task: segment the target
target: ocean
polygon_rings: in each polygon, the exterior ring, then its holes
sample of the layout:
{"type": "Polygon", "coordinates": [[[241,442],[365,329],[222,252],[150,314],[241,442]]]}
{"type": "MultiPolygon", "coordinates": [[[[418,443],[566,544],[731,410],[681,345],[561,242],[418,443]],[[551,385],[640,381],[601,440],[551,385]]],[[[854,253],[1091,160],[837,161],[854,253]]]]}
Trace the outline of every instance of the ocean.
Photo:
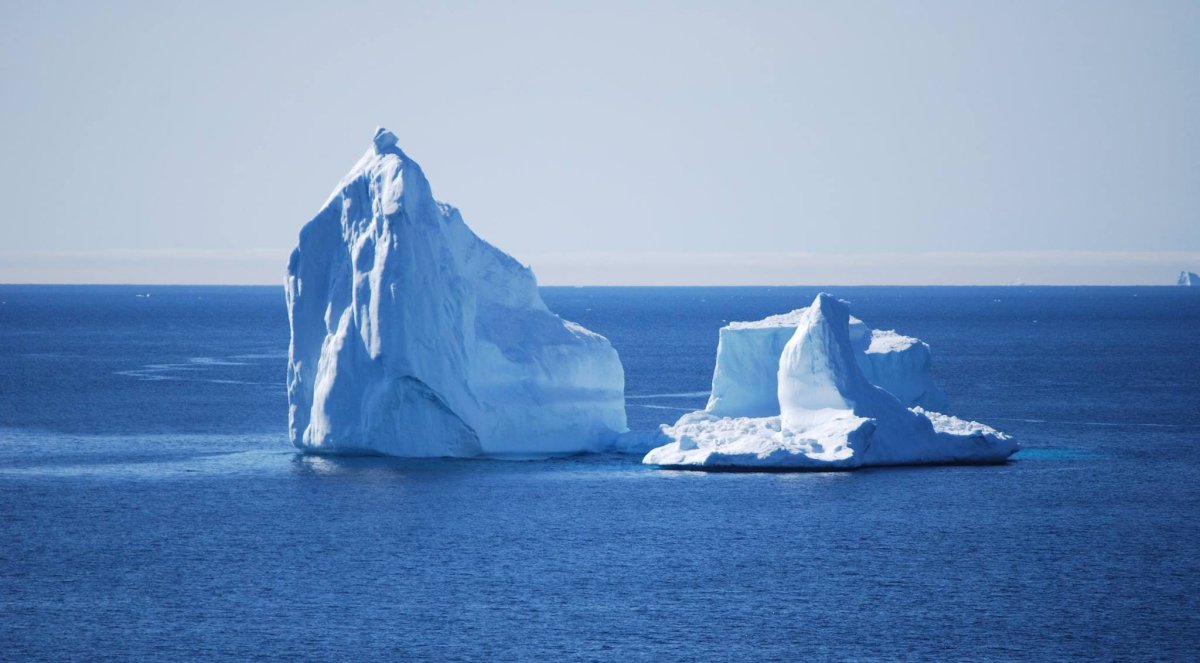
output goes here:
{"type": "Polygon", "coordinates": [[[706,403],[720,325],[804,307],[822,289],[851,302],[852,312],[872,326],[919,337],[933,346],[936,377],[960,415],[1017,435],[1024,448],[1005,466],[878,468],[844,473],[763,474],[666,471],[640,465],[638,456],[588,455],[537,461],[330,458],[299,455],[287,442],[285,376],[288,325],[281,287],[47,286],[0,286],[0,659],[17,661],[90,659],[547,660],[1026,660],[1195,659],[1200,642],[1200,292],[1172,287],[542,288],[554,311],[610,338],[625,365],[630,428],[647,431],[706,403]]]}

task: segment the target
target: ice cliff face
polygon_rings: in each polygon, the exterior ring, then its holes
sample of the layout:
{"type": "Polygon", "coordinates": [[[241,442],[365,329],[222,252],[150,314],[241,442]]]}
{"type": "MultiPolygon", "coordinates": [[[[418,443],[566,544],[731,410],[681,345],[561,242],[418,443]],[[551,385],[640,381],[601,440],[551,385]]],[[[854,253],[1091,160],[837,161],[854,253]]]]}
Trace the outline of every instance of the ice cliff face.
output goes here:
{"type": "MultiPolygon", "coordinates": [[[[663,445],[646,454],[643,463],[676,467],[715,468],[764,467],[806,469],[847,469],[872,465],[884,465],[1003,461],[1019,448],[1011,438],[984,425],[906,405],[887,390],[871,383],[861,361],[866,327],[851,318],[845,304],[823,293],[807,308],[786,316],[787,324],[755,327],[793,330],[780,352],[762,338],[760,364],[773,357],[776,366],[775,391],[776,415],[754,414],[765,407],[761,384],[745,396],[733,382],[725,395],[725,416],[710,409],[685,415],[675,425],[662,428],[663,445]],[[747,409],[738,411],[732,404],[741,402],[747,409]]],[[[888,333],[880,345],[912,348],[911,340],[888,333]]]]}
{"type": "MultiPolygon", "coordinates": [[[[785,346],[794,335],[808,309],[798,309],[791,312],[751,322],[734,322],[720,329],[716,363],[712,383],[712,389],[706,411],[714,415],[761,417],[781,414],[776,388],[779,360],[785,346]]],[[[860,320],[849,317],[849,332],[855,361],[868,380],[890,392],[906,405],[939,410],[948,407],[945,395],[934,383],[932,373],[932,356],[928,345],[914,338],[904,336],[892,331],[872,330],[860,320]]]]}
{"type": "Polygon", "coordinates": [[[378,453],[402,456],[471,456],[481,454],[561,453],[606,448],[625,427],[622,365],[606,338],[550,313],[540,297],[532,271],[472,233],[454,207],[435,201],[421,168],[401,151],[393,134],[380,128],[370,149],[344,178],[316,216],[304,226],[289,263],[286,290],[291,330],[288,372],[289,426],[292,443],[302,450],[324,453],[378,453]]]}
{"type": "Polygon", "coordinates": [[[1200,286],[1200,276],[1195,273],[1185,271],[1181,271],[1177,281],[1177,285],[1182,286],[1200,286]]]}

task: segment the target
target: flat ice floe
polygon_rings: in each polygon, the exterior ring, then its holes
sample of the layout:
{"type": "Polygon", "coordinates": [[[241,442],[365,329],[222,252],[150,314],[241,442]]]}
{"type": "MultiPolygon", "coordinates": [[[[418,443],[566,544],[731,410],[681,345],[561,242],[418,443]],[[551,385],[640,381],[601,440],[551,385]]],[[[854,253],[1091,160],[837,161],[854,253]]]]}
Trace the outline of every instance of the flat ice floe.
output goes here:
{"type": "Polygon", "coordinates": [[[1012,438],[988,426],[924,409],[923,404],[944,402],[944,395],[932,385],[927,345],[894,332],[876,333],[851,316],[845,303],[821,293],[810,307],[753,323],[733,323],[722,330],[712,394],[706,410],[686,414],[672,426],[662,426],[659,445],[644,457],[645,464],[700,469],[772,468],[787,469],[848,469],[877,465],[1002,462],[1020,448],[1012,438]],[[744,330],[758,330],[765,333],[744,334],[744,330]],[[888,387],[904,394],[900,399],[888,387]],[[788,337],[777,351],[783,334],[788,337]]]}

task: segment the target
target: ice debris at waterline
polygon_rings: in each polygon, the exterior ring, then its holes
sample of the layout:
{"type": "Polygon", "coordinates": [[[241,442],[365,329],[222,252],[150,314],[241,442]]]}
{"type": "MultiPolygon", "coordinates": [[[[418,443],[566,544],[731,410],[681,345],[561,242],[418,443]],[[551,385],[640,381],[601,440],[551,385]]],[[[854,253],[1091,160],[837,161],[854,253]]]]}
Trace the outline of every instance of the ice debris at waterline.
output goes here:
{"type": "Polygon", "coordinates": [[[607,448],[625,428],[623,365],[607,339],[552,313],[540,297],[532,271],[472,233],[454,207],[435,201],[421,167],[401,151],[392,132],[379,128],[370,149],[339,184],[318,214],[304,226],[289,262],[286,291],[291,331],[288,371],[289,426],[292,443],[302,450],[321,453],[375,453],[403,456],[566,453],[607,448]]]}
{"type": "Polygon", "coordinates": [[[1177,285],[1182,286],[1200,286],[1200,276],[1195,273],[1186,271],[1181,271],[1177,281],[1177,285]]]}
{"type": "MultiPolygon", "coordinates": [[[[927,345],[923,361],[883,361],[888,370],[878,373],[864,349],[866,326],[850,317],[846,303],[821,293],[810,307],[785,316],[727,327],[721,335],[712,396],[707,409],[685,415],[672,426],[662,426],[660,438],[668,443],[651,450],[642,461],[647,464],[697,469],[746,468],[843,469],[882,465],[1001,462],[1020,448],[1011,437],[982,424],[910,406],[909,402],[942,396],[940,391],[930,391],[927,345]],[[777,351],[773,340],[735,332],[741,329],[793,329],[782,350],[777,351]],[[887,388],[893,384],[906,394],[904,403],[887,388]],[[765,382],[774,387],[774,403],[767,403],[765,382]],[[763,365],[773,362],[776,376],[768,377],[763,365]]],[[[907,352],[918,341],[897,336],[906,340],[881,344],[879,354],[907,352]]]]}

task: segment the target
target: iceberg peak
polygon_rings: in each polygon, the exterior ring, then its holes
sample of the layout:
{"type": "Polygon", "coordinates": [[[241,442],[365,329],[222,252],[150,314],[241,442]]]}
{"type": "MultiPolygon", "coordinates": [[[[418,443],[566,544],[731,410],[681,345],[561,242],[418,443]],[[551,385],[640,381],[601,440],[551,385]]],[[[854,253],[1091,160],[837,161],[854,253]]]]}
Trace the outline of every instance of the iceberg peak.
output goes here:
{"type": "Polygon", "coordinates": [[[778,376],[778,398],[785,425],[788,421],[790,413],[828,408],[850,409],[852,404],[847,397],[854,387],[849,381],[864,381],[855,361],[849,335],[849,309],[845,303],[825,293],[820,293],[801,318],[791,339],[784,348],[779,361],[778,376]]]}
{"type": "Polygon", "coordinates": [[[373,138],[373,143],[376,154],[382,154],[391,153],[404,156],[398,145],[398,137],[391,131],[381,126],[376,128],[373,138]]]}

